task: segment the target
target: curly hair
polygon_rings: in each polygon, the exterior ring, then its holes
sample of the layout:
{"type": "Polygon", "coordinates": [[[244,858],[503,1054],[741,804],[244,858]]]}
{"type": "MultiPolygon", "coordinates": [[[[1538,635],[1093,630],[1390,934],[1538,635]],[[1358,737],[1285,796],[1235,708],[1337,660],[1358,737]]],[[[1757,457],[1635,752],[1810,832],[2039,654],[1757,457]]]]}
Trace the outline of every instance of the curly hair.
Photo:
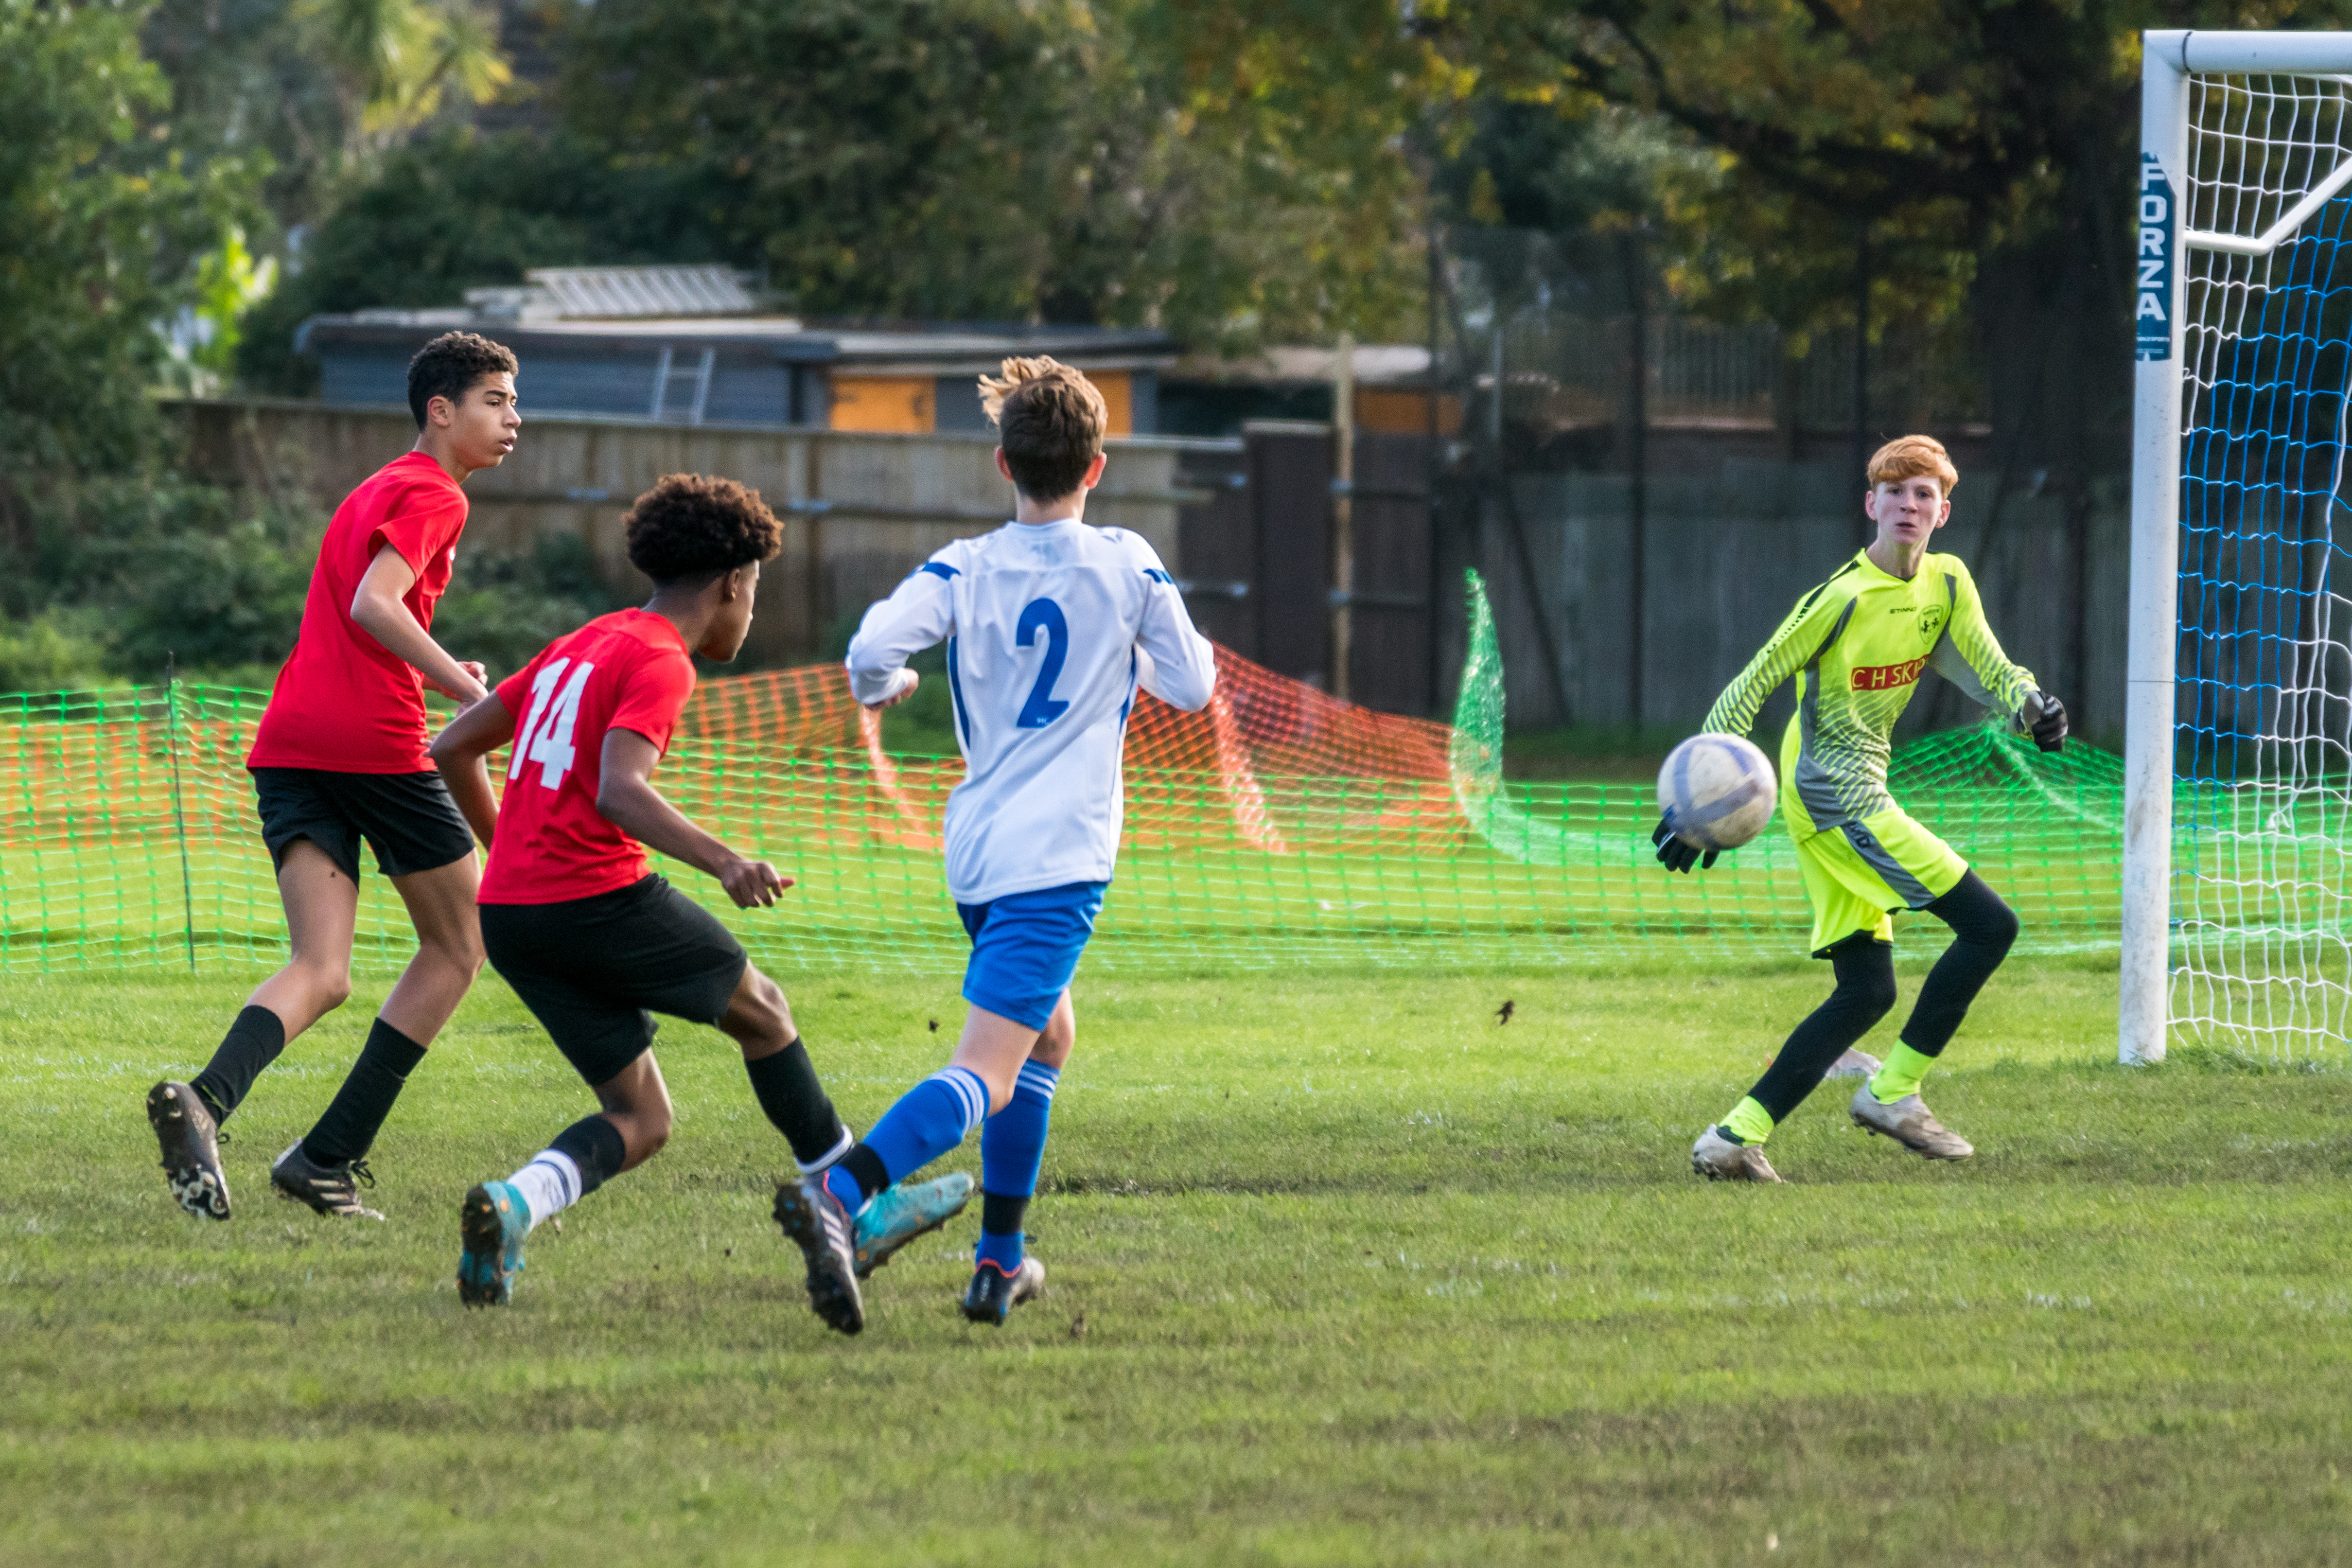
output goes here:
{"type": "Polygon", "coordinates": [[[983,412],[1000,429],[1000,444],[1017,488],[1033,500],[1052,500],[1078,490],[1094,458],[1102,452],[1108,412],[1101,393],[1081,371],[1044,356],[1003,359],[1000,377],[981,376],[979,385],[983,412]]]}
{"type": "Polygon", "coordinates": [[[774,557],[782,544],[782,525],[755,491],[731,479],[691,474],[667,475],[635,500],[625,521],[627,555],[632,564],[660,586],[697,576],[708,578],[774,557]]]}
{"type": "Polygon", "coordinates": [[[1914,434],[1884,444],[1870,458],[1866,470],[1866,480],[1874,486],[1925,476],[1937,478],[1948,497],[1960,478],[1943,444],[1930,436],[1914,434]]]}
{"type": "Polygon", "coordinates": [[[408,402],[419,431],[425,427],[427,405],[436,395],[456,402],[482,379],[497,373],[515,374],[519,368],[515,355],[506,347],[472,332],[450,331],[431,340],[410,360],[407,375],[408,402]]]}

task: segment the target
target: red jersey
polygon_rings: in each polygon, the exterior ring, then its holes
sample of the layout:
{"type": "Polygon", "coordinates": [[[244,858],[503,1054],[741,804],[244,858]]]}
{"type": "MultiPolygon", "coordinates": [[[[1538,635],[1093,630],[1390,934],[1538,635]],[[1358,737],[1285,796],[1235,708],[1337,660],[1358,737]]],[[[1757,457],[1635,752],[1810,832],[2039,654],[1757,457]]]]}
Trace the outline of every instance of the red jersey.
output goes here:
{"type": "Polygon", "coordinates": [[[696,679],[688,650],[676,625],[658,614],[631,608],[601,617],[546,647],[528,666],[495,688],[495,696],[517,721],[509,776],[478,902],[488,904],[538,904],[582,899],[624,888],[645,877],[649,869],[644,847],[596,810],[605,733],[617,727],[641,734],[664,752],[696,679]]]}
{"type": "Polygon", "coordinates": [[[434,769],[426,752],[429,735],[422,676],[352,620],[352,605],[361,581],[383,545],[394,547],[416,575],[404,601],[421,625],[430,630],[435,608],[452,577],[457,542],[467,519],[464,492],[434,458],[414,451],[387,465],[353,491],[337,509],[321,541],[295,648],[280,670],[246,762],[248,768],[298,768],[364,774],[412,773],[434,769]]]}

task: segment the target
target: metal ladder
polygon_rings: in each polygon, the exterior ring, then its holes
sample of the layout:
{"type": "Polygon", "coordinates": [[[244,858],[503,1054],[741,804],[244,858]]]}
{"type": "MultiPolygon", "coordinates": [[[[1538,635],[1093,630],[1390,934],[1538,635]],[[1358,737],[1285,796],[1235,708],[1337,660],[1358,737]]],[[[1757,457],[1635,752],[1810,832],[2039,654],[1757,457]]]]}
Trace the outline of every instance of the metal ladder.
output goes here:
{"type": "Polygon", "coordinates": [[[692,399],[686,412],[686,423],[698,426],[703,421],[716,360],[715,347],[703,348],[698,363],[690,369],[675,367],[673,347],[666,344],[661,348],[654,377],[649,416],[656,421],[663,420],[670,401],[672,383],[682,379],[692,382],[692,399]]]}

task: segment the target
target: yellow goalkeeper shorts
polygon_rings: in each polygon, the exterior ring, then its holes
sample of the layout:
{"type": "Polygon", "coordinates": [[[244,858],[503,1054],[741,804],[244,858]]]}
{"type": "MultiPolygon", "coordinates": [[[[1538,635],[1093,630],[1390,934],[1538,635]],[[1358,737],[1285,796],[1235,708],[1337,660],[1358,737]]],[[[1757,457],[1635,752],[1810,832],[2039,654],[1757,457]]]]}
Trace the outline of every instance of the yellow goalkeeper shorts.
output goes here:
{"type": "Polygon", "coordinates": [[[1899,809],[1888,809],[1832,830],[1812,831],[1800,810],[1787,813],[1807,894],[1815,916],[1811,946],[1815,957],[1856,932],[1867,932],[1882,942],[1892,942],[1892,912],[1900,909],[1919,909],[1953,889],[1968,870],[1966,862],[1949,846],[1899,809]]]}

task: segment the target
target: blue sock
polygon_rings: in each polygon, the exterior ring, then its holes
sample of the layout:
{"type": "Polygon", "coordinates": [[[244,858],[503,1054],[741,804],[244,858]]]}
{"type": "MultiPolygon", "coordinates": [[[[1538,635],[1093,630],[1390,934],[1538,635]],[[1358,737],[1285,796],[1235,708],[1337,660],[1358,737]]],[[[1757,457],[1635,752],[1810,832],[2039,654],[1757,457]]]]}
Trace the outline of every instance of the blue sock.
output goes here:
{"type": "Polygon", "coordinates": [[[1022,1221],[1037,1181],[1059,1070],[1031,1060],[1022,1067],[1009,1104],[986,1121],[982,1138],[983,1223],[976,1252],[976,1263],[992,1265],[1008,1276],[1019,1268],[1025,1253],[1022,1221]]]}
{"type": "MultiPolygon", "coordinates": [[[[957,1146],[974,1126],[987,1119],[988,1092],[984,1082],[969,1069],[951,1065],[920,1082],[896,1102],[861,1142],[861,1146],[877,1158],[888,1183],[897,1183],[957,1146]]],[[[856,1152],[827,1173],[827,1186],[854,1214],[868,1197],[849,1167],[856,1156],[856,1152]]]]}

